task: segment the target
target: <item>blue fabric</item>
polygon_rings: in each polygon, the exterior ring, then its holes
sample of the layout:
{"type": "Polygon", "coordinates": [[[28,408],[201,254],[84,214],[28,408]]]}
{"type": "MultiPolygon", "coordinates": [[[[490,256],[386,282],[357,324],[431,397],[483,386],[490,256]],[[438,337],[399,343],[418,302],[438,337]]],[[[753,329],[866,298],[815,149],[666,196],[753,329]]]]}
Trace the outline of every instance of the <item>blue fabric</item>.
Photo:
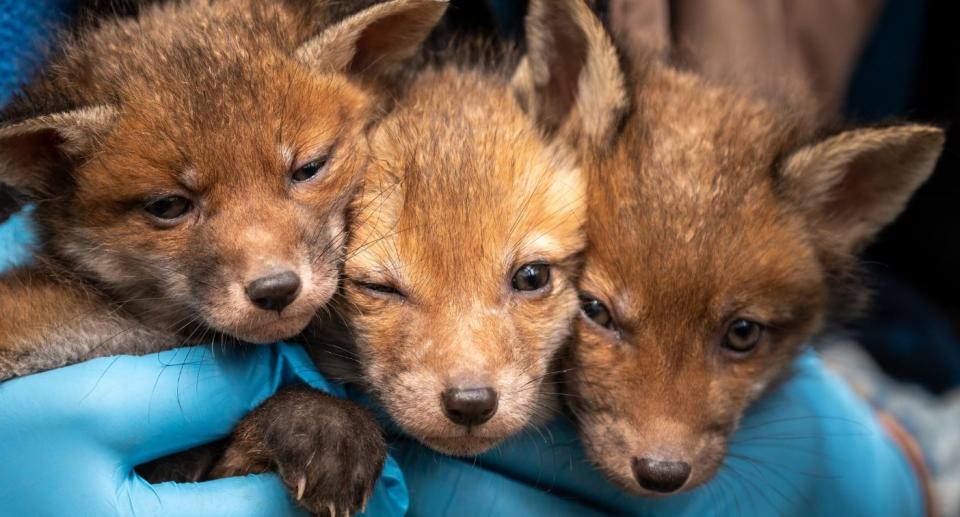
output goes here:
{"type": "Polygon", "coordinates": [[[45,43],[52,28],[62,21],[75,4],[74,0],[0,0],[0,105],[6,103],[19,86],[27,79],[37,64],[36,58],[38,49],[45,43]]]}
{"type": "Polygon", "coordinates": [[[902,115],[909,110],[922,57],[923,35],[927,3],[913,0],[885,0],[873,33],[867,43],[851,78],[844,113],[849,119],[864,122],[872,122],[902,115]]]}
{"type": "MultiPolygon", "coordinates": [[[[122,356],[96,359],[84,363],[0,383],[0,489],[0,507],[5,515],[132,515],[275,516],[303,514],[290,499],[278,478],[273,474],[224,479],[202,483],[149,485],[132,470],[137,464],[226,436],[238,420],[284,384],[305,381],[316,388],[342,395],[342,390],[328,383],[316,373],[305,351],[298,346],[282,344],[215,353],[207,347],[183,348],[141,357],[122,356]]],[[[409,502],[397,465],[390,460],[369,504],[369,515],[401,515],[409,502]]]]}
{"type": "Polygon", "coordinates": [[[0,226],[0,271],[5,270],[28,263],[32,256],[32,251],[35,244],[35,234],[30,216],[32,208],[28,206],[25,210],[14,214],[0,226]]]}
{"type": "Polygon", "coordinates": [[[960,340],[949,319],[941,309],[914,287],[898,278],[882,267],[875,267],[871,272],[871,278],[877,286],[869,318],[859,324],[855,330],[858,342],[862,344],[887,373],[901,381],[919,384],[933,393],[942,394],[960,386],[960,340]]]}

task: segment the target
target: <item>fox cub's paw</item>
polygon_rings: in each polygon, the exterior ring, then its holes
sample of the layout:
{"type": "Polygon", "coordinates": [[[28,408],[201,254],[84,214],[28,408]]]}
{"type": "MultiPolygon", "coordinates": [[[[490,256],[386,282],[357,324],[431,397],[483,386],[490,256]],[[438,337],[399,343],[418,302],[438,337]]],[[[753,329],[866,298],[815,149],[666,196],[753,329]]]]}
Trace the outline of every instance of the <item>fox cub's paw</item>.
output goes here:
{"type": "Polygon", "coordinates": [[[387,449],[380,427],[370,412],[356,403],[336,398],[310,388],[297,386],[281,390],[251,413],[239,424],[221,461],[212,471],[215,478],[269,471],[277,472],[297,501],[314,514],[336,516],[354,514],[364,508],[384,465],[387,449]]]}

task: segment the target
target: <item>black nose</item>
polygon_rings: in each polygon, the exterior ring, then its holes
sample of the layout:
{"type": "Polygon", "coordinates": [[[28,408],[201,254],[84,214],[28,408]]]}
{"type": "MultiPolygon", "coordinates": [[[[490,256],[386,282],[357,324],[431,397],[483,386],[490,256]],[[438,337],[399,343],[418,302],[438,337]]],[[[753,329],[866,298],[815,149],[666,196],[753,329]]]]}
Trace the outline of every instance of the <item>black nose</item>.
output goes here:
{"type": "Polygon", "coordinates": [[[495,390],[489,387],[465,389],[459,388],[452,388],[445,390],[442,394],[442,400],[444,412],[451,421],[459,425],[472,426],[483,424],[492,418],[498,409],[498,396],[495,390]]]}
{"type": "Polygon", "coordinates": [[[667,493],[674,492],[683,486],[689,477],[691,470],[690,465],[684,462],[659,461],[646,458],[633,458],[632,463],[634,475],[641,487],[654,492],[667,493]]]}
{"type": "Polygon", "coordinates": [[[291,271],[286,271],[260,278],[250,283],[246,288],[246,293],[251,302],[260,309],[272,311],[281,311],[295,300],[300,291],[301,283],[299,276],[291,271]]]}

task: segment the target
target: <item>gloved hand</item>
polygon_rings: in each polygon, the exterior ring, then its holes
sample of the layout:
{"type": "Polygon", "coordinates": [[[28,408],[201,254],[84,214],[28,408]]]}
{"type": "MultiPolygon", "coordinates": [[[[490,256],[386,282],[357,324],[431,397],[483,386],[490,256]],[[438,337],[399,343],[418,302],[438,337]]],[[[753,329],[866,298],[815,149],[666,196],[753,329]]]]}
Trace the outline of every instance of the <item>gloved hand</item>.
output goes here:
{"type": "MultiPolygon", "coordinates": [[[[0,506],[4,515],[134,515],[275,516],[300,514],[277,477],[269,474],[191,484],[165,483],[151,486],[133,471],[135,465],[181,450],[224,437],[243,416],[283,384],[301,379],[318,388],[332,388],[320,378],[302,347],[282,344],[224,351],[207,347],[184,348],[141,357],[123,356],[104,358],[0,383],[0,506]]],[[[407,506],[406,489],[395,463],[389,462],[367,509],[371,515],[401,515],[407,506]]]]}
{"type": "Polygon", "coordinates": [[[799,515],[923,515],[924,504],[917,478],[908,462],[877,422],[870,408],[824,367],[813,351],[807,351],[794,365],[795,375],[749,411],[730,444],[730,454],[717,476],[706,485],[691,492],[662,499],[633,498],[608,483],[588,464],[570,423],[556,422],[542,431],[526,433],[477,460],[449,458],[432,452],[408,440],[399,440],[391,451],[403,469],[411,497],[411,515],[521,516],[539,514],[580,516],[594,514],[691,516],[710,515],[799,515]]]}

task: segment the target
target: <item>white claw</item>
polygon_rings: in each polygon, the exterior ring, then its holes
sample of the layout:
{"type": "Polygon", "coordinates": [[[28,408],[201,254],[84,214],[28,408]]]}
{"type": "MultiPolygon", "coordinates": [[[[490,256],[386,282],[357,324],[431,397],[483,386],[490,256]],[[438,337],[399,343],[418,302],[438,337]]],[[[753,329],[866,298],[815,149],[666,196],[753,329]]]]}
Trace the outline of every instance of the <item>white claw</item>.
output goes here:
{"type": "Polygon", "coordinates": [[[336,517],[337,515],[336,509],[334,504],[331,502],[328,506],[328,510],[330,514],[331,517],[336,517]]]}
{"type": "Polygon", "coordinates": [[[297,487],[297,493],[296,497],[297,501],[302,500],[306,488],[306,484],[307,480],[305,476],[303,476],[298,480],[297,487]]]}

